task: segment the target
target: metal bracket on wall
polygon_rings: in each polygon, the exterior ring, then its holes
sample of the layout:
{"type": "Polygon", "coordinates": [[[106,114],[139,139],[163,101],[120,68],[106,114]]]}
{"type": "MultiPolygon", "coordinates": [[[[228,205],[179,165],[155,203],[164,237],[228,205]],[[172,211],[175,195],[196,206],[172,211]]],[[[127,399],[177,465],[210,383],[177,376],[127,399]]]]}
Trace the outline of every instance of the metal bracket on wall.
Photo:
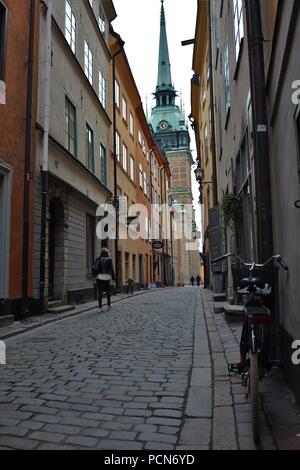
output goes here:
{"type": "Polygon", "coordinates": [[[300,209],[300,200],[296,201],[295,202],[295,207],[299,209],[300,209]]]}

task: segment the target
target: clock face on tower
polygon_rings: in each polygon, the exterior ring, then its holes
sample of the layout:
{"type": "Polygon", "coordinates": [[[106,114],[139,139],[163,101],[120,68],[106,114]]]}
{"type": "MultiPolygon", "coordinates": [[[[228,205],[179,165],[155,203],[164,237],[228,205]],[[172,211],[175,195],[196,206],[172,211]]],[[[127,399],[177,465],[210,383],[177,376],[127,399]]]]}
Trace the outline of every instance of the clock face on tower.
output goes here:
{"type": "Polygon", "coordinates": [[[169,127],[169,123],[166,121],[162,121],[159,126],[161,126],[159,127],[163,130],[167,130],[169,127]]]}

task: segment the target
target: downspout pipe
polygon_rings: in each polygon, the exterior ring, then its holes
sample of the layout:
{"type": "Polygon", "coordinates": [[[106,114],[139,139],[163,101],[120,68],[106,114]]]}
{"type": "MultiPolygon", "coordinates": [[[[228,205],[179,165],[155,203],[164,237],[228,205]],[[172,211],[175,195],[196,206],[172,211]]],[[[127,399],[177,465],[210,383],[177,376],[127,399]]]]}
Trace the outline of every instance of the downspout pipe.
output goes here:
{"type": "Polygon", "coordinates": [[[112,55],[112,69],[113,81],[112,85],[113,91],[113,134],[114,156],[114,203],[116,219],[115,248],[115,273],[116,291],[117,295],[119,284],[119,260],[118,249],[119,227],[119,209],[118,204],[117,181],[117,149],[116,134],[117,130],[116,125],[116,89],[115,85],[116,77],[116,59],[119,54],[122,53],[125,43],[120,36],[115,33],[114,32],[115,38],[116,36],[120,46],[120,49],[112,55]]]}
{"type": "Polygon", "coordinates": [[[50,96],[51,74],[52,44],[52,18],[53,4],[52,0],[48,0],[46,16],[46,46],[45,69],[44,91],[45,95],[44,100],[44,123],[43,146],[43,151],[41,173],[41,183],[42,187],[41,196],[41,232],[40,255],[40,282],[39,293],[40,305],[43,310],[45,307],[45,266],[46,250],[47,214],[48,192],[49,151],[49,137],[50,115],[50,96]]]}
{"type": "Polygon", "coordinates": [[[262,263],[273,255],[272,205],[271,194],[270,160],[269,141],[269,125],[268,121],[264,54],[263,41],[264,43],[262,24],[260,0],[245,0],[247,22],[249,66],[250,71],[251,98],[253,113],[253,130],[255,170],[257,226],[257,249],[258,261],[262,263]]]}
{"type": "Polygon", "coordinates": [[[217,168],[216,145],[215,118],[214,105],[215,107],[214,98],[214,87],[213,66],[212,43],[212,23],[211,4],[211,0],[208,0],[208,46],[209,62],[210,84],[210,98],[211,120],[211,135],[212,143],[211,141],[212,160],[213,172],[212,176],[213,184],[213,197],[214,207],[218,206],[218,198],[217,175],[217,168]]]}
{"type": "Polygon", "coordinates": [[[22,309],[23,313],[26,313],[28,309],[28,294],[29,260],[29,229],[30,207],[30,173],[31,165],[32,143],[32,123],[33,101],[33,84],[34,62],[35,32],[35,19],[36,1],[34,0],[30,0],[30,7],[29,39],[28,58],[27,89],[26,122],[25,149],[24,178],[24,191],[23,198],[24,202],[23,209],[23,242],[22,265],[22,309]]]}

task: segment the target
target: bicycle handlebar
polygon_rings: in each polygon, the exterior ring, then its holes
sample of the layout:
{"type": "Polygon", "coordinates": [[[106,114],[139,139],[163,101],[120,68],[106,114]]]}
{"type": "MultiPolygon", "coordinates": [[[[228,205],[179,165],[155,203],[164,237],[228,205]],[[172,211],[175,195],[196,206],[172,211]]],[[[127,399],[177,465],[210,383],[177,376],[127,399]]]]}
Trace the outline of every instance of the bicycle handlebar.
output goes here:
{"type": "Polygon", "coordinates": [[[287,264],[283,261],[281,256],[279,255],[275,255],[273,256],[263,264],[258,264],[254,262],[250,263],[246,263],[240,256],[234,253],[229,253],[213,260],[211,264],[215,264],[226,259],[230,257],[236,257],[245,267],[250,268],[253,270],[256,268],[263,268],[270,264],[273,261],[277,261],[282,268],[287,271],[289,270],[287,264]]]}

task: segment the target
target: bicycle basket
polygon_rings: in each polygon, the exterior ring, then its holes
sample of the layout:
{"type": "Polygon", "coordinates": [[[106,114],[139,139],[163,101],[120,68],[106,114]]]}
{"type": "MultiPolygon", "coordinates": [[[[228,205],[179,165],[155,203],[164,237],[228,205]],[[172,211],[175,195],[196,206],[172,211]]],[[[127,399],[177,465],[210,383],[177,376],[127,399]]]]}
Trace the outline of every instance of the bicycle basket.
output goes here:
{"type": "MultiPolygon", "coordinates": [[[[268,267],[255,269],[253,273],[253,277],[256,277],[260,279],[271,286],[273,291],[276,285],[278,276],[278,268],[270,266],[268,267]]],[[[234,266],[233,264],[232,268],[233,282],[235,292],[240,286],[241,280],[249,277],[249,270],[244,267],[234,266]]]]}

